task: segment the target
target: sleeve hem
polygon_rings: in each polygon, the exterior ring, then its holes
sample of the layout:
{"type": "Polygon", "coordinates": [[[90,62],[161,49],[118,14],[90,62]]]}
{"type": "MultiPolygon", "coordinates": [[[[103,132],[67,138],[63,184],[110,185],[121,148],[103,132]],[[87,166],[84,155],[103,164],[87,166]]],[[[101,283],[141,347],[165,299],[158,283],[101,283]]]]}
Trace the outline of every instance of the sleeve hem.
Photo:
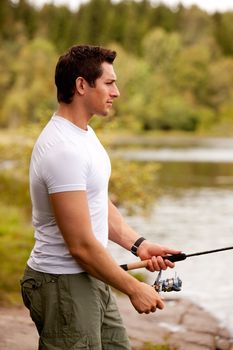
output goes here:
{"type": "Polygon", "coordinates": [[[81,191],[81,190],[85,191],[86,189],[86,185],[79,185],[75,184],[77,185],[71,185],[55,186],[53,187],[48,189],[48,192],[49,194],[61,192],[76,191],[81,191]]]}

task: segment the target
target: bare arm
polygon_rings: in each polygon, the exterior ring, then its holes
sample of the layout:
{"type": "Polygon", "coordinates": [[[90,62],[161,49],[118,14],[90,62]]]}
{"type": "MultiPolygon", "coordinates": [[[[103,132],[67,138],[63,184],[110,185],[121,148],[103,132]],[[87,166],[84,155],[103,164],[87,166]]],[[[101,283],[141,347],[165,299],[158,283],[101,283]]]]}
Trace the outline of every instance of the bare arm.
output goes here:
{"type": "MultiPolygon", "coordinates": [[[[113,204],[109,199],[109,239],[125,248],[125,249],[129,250],[137,239],[141,236],[127,224],[119,211],[113,204]]],[[[180,253],[180,251],[173,249],[157,244],[144,240],[138,249],[138,256],[143,260],[149,259],[147,267],[150,271],[153,271],[163,269],[165,270],[168,267],[172,268],[176,265],[168,260],[164,260],[160,257],[169,254],[176,254],[180,253]]]]}
{"type": "Polygon", "coordinates": [[[74,191],[72,192],[66,192],[51,194],[50,197],[57,223],[61,231],[65,241],[71,254],[80,265],[91,275],[114,287],[124,293],[128,295],[132,303],[138,312],[146,312],[155,311],[156,307],[163,308],[163,303],[159,296],[152,287],[138,281],[119,267],[101,244],[95,237],[92,230],[86,194],[86,191],[74,191]]]}
{"type": "Polygon", "coordinates": [[[109,239],[114,242],[118,244],[129,251],[133,244],[140,236],[141,236],[127,224],[120,212],[113,203],[109,200],[109,207],[108,205],[109,213],[109,239]]]}

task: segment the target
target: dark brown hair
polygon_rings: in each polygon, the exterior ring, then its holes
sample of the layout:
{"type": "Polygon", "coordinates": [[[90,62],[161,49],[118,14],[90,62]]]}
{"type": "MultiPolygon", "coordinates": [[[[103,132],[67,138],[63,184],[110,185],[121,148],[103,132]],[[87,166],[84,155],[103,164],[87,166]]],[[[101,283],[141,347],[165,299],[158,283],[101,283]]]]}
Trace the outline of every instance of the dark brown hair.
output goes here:
{"type": "Polygon", "coordinates": [[[106,62],[112,64],[116,56],[116,52],[98,46],[84,45],[77,45],[79,46],[74,46],[69,49],[68,52],[61,56],[60,57],[56,66],[55,75],[55,82],[57,89],[57,96],[58,102],[63,102],[68,104],[72,102],[73,97],[75,90],[75,85],[77,77],[83,77],[87,81],[90,86],[94,87],[96,79],[102,75],[102,70],[101,63],[106,62]]]}

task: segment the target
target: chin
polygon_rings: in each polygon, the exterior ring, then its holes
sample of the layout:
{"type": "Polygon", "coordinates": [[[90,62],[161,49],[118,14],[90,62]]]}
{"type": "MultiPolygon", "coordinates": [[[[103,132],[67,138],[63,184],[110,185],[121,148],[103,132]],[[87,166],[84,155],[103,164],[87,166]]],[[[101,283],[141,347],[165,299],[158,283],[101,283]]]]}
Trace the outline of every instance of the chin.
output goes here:
{"type": "Polygon", "coordinates": [[[104,111],[96,113],[98,115],[103,117],[107,117],[109,115],[109,111],[104,111]]]}

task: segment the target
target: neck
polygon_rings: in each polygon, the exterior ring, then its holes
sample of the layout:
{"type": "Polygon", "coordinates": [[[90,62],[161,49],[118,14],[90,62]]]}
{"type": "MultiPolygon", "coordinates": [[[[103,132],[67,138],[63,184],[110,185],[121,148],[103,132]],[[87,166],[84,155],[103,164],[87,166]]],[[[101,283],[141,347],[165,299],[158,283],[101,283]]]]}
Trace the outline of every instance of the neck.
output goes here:
{"type": "Polygon", "coordinates": [[[76,106],[75,107],[72,103],[70,104],[60,103],[58,109],[56,113],[57,114],[62,117],[68,120],[77,126],[82,129],[87,130],[88,123],[91,118],[90,116],[87,116],[85,112],[76,106]]]}

